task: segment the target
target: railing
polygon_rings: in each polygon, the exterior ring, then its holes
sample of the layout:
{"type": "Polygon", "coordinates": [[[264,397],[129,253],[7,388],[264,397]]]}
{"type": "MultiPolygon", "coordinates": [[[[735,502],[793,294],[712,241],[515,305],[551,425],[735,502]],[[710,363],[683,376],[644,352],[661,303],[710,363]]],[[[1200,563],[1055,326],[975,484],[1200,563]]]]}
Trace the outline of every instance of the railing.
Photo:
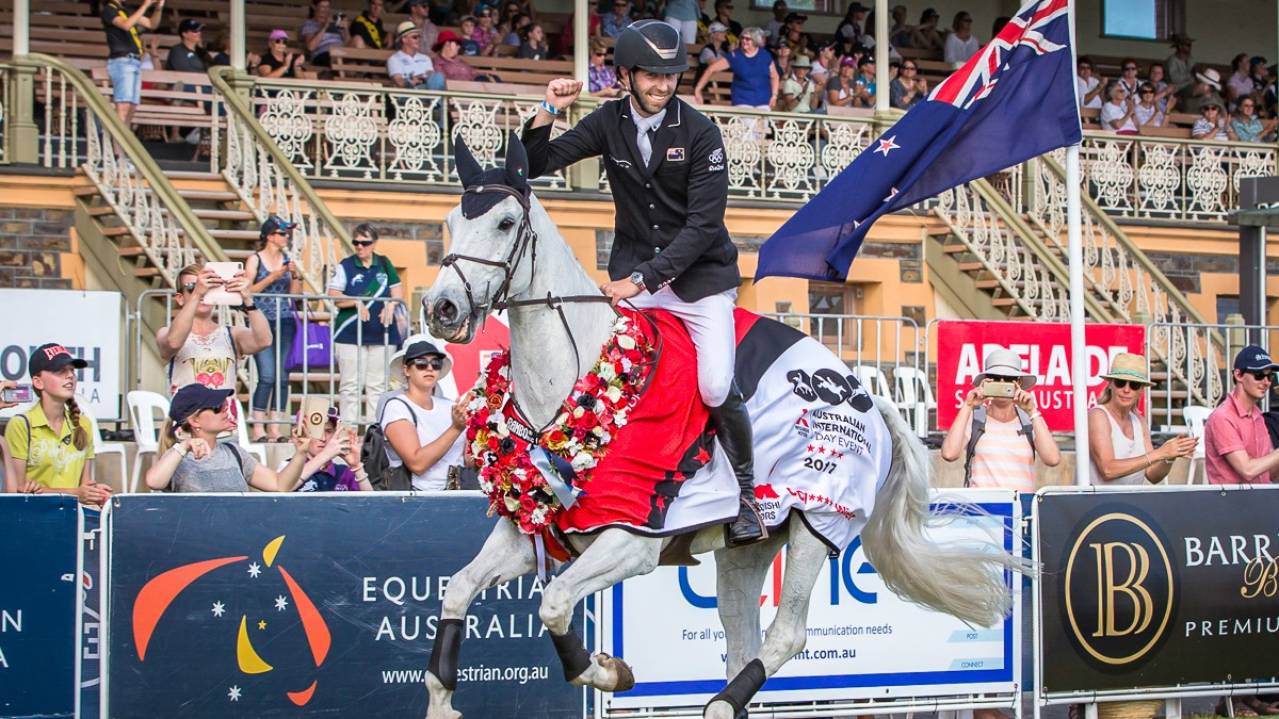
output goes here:
{"type": "MultiPolygon", "coordinates": [[[[1152,360],[1156,353],[1164,358],[1165,377],[1151,388],[1149,414],[1152,426],[1169,427],[1180,424],[1179,408],[1190,404],[1211,409],[1216,407],[1233,388],[1232,369],[1234,357],[1245,346],[1256,343],[1268,348],[1279,347],[1279,326],[1263,326],[1229,322],[1224,324],[1192,323],[1157,323],[1151,325],[1148,340],[1152,360]]],[[[1152,377],[1157,379],[1160,369],[1151,362],[1152,377]]]]}
{"type": "Polygon", "coordinates": [[[336,264],[339,255],[344,256],[354,251],[348,231],[319,197],[300,169],[287,133],[272,134],[281,128],[280,113],[289,103],[278,96],[272,104],[275,109],[263,108],[260,116],[251,109],[249,102],[230,86],[227,79],[234,74],[229,67],[210,70],[210,76],[227,107],[227,146],[222,167],[216,167],[261,223],[273,213],[298,224],[292,242],[298,269],[305,286],[320,293],[325,287],[325,271],[336,264]]]}
{"type": "Polygon", "coordinates": [[[13,77],[11,65],[5,64],[0,64],[0,164],[8,164],[10,160],[8,149],[12,130],[7,120],[9,119],[6,113],[9,107],[9,87],[13,77]]]}
{"type": "Polygon", "coordinates": [[[174,285],[179,269],[201,255],[209,261],[224,257],[220,248],[166,178],[133,133],[119,121],[110,105],[84,74],[56,58],[40,54],[31,54],[12,60],[11,67],[28,67],[34,69],[36,98],[43,107],[42,115],[36,118],[40,133],[40,165],[47,168],[80,168],[110,206],[168,285],[174,285]]]}

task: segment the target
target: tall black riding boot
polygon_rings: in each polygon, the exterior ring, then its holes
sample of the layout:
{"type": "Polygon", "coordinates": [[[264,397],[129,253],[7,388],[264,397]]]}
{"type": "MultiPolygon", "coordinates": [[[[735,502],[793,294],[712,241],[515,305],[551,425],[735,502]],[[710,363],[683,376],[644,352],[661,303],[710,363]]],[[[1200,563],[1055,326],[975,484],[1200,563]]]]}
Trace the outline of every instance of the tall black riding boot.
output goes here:
{"type": "Polygon", "coordinates": [[[753,438],[750,418],[741,394],[734,386],[723,404],[710,410],[717,437],[731,465],[739,486],[740,497],[739,516],[727,529],[728,546],[739,546],[766,539],[768,535],[757,505],[754,492],[753,451],[753,438]]]}

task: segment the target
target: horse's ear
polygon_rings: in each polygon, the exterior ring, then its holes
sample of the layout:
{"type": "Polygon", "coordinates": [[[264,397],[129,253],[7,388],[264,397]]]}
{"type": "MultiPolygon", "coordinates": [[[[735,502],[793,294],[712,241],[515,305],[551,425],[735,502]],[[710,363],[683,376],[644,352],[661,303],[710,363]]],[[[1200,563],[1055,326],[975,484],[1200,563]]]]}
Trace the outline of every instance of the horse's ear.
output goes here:
{"type": "Polygon", "coordinates": [[[480,165],[470,151],[461,134],[454,135],[455,163],[460,181],[464,188],[480,184],[483,171],[480,165]]]}
{"type": "Polygon", "coordinates": [[[528,170],[528,159],[526,150],[518,136],[513,132],[509,135],[505,166],[505,173],[508,186],[522,191],[527,188],[528,170]]]}

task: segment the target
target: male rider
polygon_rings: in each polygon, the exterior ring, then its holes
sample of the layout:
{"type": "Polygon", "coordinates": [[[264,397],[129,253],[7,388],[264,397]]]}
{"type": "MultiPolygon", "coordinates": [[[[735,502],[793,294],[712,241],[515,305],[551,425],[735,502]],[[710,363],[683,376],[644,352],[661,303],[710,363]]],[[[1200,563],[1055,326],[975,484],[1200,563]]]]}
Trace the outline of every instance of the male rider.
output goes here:
{"type": "Polygon", "coordinates": [[[682,318],[697,351],[699,392],[710,410],[717,436],[736,474],[741,499],[738,518],[727,528],[729,545],[741,545],[767,537],[754,497],[752,431],[744,400],[734,383],[735,339],[733,312],[740,279],[735,248],[724,224],[728,182],[722,137],[711,120],[675,96],[679,78],[689,65],[679,31],[662,21],[650,20],[630,24],[615,43],[615,62],[627,96],[604,104],[554,141],[549,138],[553,121],[576,101],[584,83],[568,79],[551,80],[537,115],[525,127],[522,138],[528,153],[531,177],[558,170],[585,158],[602,155],[616,207],[615,234],[608,270],[611,281],[600,288],[616,304],[625,299],[638,308],[660,308],[682,318]]]}

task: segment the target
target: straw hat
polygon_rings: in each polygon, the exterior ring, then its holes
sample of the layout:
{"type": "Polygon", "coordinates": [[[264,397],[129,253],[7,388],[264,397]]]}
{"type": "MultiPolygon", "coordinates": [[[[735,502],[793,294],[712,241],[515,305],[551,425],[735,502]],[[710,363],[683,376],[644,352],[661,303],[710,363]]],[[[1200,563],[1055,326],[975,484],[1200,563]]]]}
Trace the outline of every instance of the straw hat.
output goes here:
{"type": "Polygon", "coordinates": [[[983,371],[974,378],[974,386],[980,386],[988,376],[1015,378],[1023,390],[1028,390],[1037,383],[1037,376],[1021,371],[1021,359],[1016,353],[1004,348],[997,348],[988,354],[983,365],[983,371]]]}
{"type": "Polygon", "coordinates": [[[1117,355],[1111,360],[1109,371],[1101,375],[1101,378],[1108,380],[1126,380],[1132,382],[1137,382],[1147,385],[1151,384],[1147,370],[1145,358],[1139,355],[1125,352],[1117,355]]]}
{"type": "Polygon", "coordinates": [[[411,20],[405,20],[398,24],[396,30],[396,35],[401,38],[402,38],[412,35],[420,35],[421,31],[411,20]]]}

